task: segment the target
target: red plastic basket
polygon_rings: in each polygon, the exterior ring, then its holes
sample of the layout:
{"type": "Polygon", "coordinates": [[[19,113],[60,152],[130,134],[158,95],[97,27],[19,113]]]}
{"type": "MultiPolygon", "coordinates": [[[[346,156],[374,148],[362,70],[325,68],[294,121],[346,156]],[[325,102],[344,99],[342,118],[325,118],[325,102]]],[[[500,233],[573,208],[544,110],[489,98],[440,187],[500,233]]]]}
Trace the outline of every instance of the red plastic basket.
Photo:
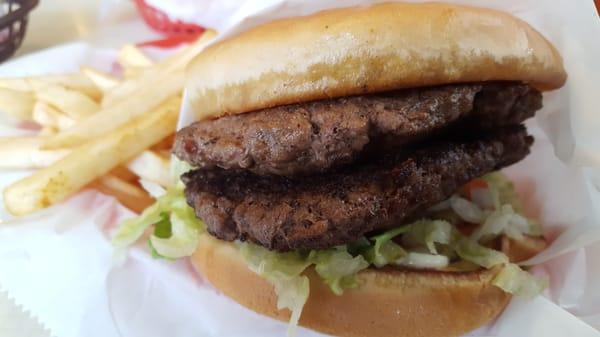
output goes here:
{"type": "Polygon", "coordinates": [[[152,28],[171,37],[190,36],[198,36],[204,31],[203,27],[197,25],[184,22],[178,20],[176,21],[171,20],[164,12],[147,4],[145,0],[134,0],[138,10],[146,23],[152,28]]]}

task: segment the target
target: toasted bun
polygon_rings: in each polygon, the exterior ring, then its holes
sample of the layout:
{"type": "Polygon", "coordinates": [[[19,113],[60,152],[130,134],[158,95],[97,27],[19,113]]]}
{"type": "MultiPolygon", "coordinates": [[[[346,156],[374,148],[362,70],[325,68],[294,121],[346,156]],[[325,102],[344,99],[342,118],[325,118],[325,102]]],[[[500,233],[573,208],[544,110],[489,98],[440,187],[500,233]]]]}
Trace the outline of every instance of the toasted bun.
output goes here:
{"type": "Polygon", "coordinates": [[[542,90],[554,89],[562,86],[566,79],[561,57],[554,47],[539,33],[526,23],[506,13],[487,9],[445,4],[422,4],[388,3],[374,6],[329,10],[311,16],[275,21],[255,28],[210,47],[195,58],[188,68],[187,96],[197,119],[215,118],[227,114],[236,114],[274,106],[335,97],[385,91],[410,87],[428,86],[452,83],[509,80],[526,82],[542,90]]]}
{"type": "MultiPolygon", "coordinates": [[[[337,336],[451,337],[458,336],[485,324],[498,315],[509,301],[510,295],[490,284],[498,269],[469,272],[445,272],[390,269],[367,269],[357,274],[358,288],[346,290],[342,296],[334,295],[313,270],[308,270],[306,274],[310,280],[310,294],[301,316],[300,325],[337,336]]],[[[197,252],[191,258],[194,267],[222,292],[244,306],[259,313],[287,322],[290,316],[289,310],[276,310],[277,297],[272,286],[265,280],[250,270],[233,244],[216,239],[204,233],[201,237],[197,252]]],[[[513,244],[517,251],[522,245],[513,244]]],[[[515,253],[523,257],[528,253],[515,253]]]]}

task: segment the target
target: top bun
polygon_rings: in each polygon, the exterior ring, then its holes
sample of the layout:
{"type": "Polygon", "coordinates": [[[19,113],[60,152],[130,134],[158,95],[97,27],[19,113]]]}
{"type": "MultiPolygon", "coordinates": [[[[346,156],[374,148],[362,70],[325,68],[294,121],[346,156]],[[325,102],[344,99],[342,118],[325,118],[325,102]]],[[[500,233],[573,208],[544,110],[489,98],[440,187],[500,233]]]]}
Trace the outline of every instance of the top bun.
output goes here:
{"type": "Polygon", "coordinates": [[[368,7],[345,8],[325,11],[309,16],[275,21],[249,30],[210,47],[196,57],[188,67],[187,94],[197,120],[247,112],[270,107],[307,101],[405,88],[465,82],[508,80],[528,83],[541,90],[556,89],[564,84],[566,76],[559,53],[543,36],[522,20],[503,12],[487,9],[445,4],[423,4],[387,3],[368,7]]]}

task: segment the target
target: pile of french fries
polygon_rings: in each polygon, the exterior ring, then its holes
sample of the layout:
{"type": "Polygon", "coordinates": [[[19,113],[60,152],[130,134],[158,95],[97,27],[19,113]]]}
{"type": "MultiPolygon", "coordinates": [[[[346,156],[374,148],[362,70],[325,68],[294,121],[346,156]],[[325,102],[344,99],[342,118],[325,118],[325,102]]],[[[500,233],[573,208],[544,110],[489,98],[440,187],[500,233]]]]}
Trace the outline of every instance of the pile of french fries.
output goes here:
{"type": "Polygon", "coordinates": [[[152,197],[143,187],[145,182],[168,188],[172,183],[170,172],[170,151],[180,109],[185,67],[214,37],[215,32],[208,30],[196,41],[166,59],[155,62],[133,45],[127,45],[120,50],[118,60],[124,75],[120,78],[83,66],[79,73],[19,78],[0,78],[0,113],[7,114],[25,122],[33,122],[40,126],[35,136],[0,138],[0,169],[39,169],[29,176],[4,189],[4,205],[12,215],[26,215],[60,202],[82,189],[93,188],[115,197],[125,206],[138,213],[154,201],[152,197]]]}

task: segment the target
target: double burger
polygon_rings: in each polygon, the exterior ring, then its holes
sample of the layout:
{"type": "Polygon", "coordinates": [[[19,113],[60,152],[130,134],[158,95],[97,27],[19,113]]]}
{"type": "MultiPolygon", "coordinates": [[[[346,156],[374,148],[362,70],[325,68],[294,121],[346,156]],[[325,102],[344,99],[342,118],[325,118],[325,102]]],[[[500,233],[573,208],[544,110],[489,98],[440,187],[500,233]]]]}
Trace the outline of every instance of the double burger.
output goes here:
{"type": "Polygon", "coordinates": [[[544,288],[542,283],[516,265],[546,247],[538,223],[527,217],[513,185],[499,170],[526,158],[534,141],[522,123],[542,108],[542,92],[562,87],[566,79],[560,55],[543,36],[526,23],[506,13],[493,10],[445,4],[386,3],[373,6],[330,10],[303,17],[274,21],[219,42],[199,54],[188,68],[186,99],[196,121],[176,132],[173,153],[189,166],[179,184],[141,218],[123,226],[156,226],[149,242],[157,255],[189,256],[197,270],[225,295],[256,312],[333,335],[350,336],[457,336],[489,322],[501,312],[513,294],[531,297],[544,288]],[[148,221],[152,212],[161,220],[148,221]]]}

